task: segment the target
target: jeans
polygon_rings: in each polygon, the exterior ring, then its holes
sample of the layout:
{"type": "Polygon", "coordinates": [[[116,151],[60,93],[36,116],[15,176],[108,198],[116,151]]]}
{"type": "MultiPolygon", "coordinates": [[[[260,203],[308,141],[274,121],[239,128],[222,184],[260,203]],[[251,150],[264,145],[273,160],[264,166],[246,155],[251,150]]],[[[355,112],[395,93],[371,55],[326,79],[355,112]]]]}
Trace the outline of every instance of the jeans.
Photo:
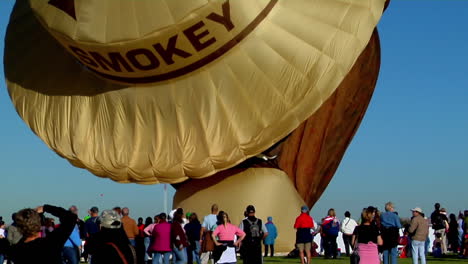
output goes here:
{"type": "MultiPolygon", "coordinates": [[[[78,264],[79,262],[78,248],[65,246],[62,250],[62,263],[65,264],[78,264]]],[[[0,263],[3,264],[1,261],[0,263]]]]}
{"type": "Polygon", "coordinates": [[[425,253],[425,241],[421,241],[413,240],[411,241],[412,251],[412,256],[413,264],[418,264],[418,256],[421,260],[421,264],[426,264],[425,253]]]}
{"type": "Polygon", "coordinates": [[[136,246],[136,242],[135,239],[129,239],[131,245],[134,247],[136,246]]]}
{"type": "Polygon", "coordinates": [[[187,254],[186,249],[185,247],[181,249],[174,247],[173,246],[173,251],[172,251],[175,258],[174,257],[173,263],[176,264],[183,264],[187,263],[187,254]]]}
{"type": "Polygon", "coordinates": [[[149,257],[149,253],[147,253],[148,247],[149,249],[150,241],[150,237],[145,237],[144,240],[145,253],[144,258],[145,264],[147,260],[148,262],[149,257]]]}
{"type": "Polygon", "coordinates": [[[163,263],[165,264],[169,264],[169,260],[171,255],[171,252],[155,252],[154,254],[153,252],[152,264],[159,264],[163,263]],[[163,257],[163,260],[164,262],[161,261],[161,257],[163,257]]]}
{"type": "Polygon", "coordinates": [[[199,255],[201,247],[200,246],[200,242],[198,241],[190,241],[190,245],[191,246],[187,247],[187,263],[191,264],[195,262],[198,264],[201,264],[200,253],[199,255]]]}
{"type": "Polygon", "coordinates": [[[395,247],[387,250],[383,250],[383,263],[386,264],[397,264],[397,247],[395,247]]]}
{"type": "Polygon", "coordinates": [[[5,257],[1,252],[0,254],[0,264],[3,264],[4,262],[5,257]]]}

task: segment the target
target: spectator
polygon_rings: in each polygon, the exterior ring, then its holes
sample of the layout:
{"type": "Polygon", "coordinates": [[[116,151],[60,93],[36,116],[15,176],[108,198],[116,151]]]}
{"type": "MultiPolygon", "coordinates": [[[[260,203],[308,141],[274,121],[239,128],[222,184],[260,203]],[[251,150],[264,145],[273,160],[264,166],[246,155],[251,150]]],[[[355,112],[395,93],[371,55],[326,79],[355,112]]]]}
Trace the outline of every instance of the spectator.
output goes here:
{"type": "Polygon", "coordinates": [[[187,237],[183,228],[183,211],[178,209],[174,214],[173,221],[171,225],[171,242],[173,251],[174,261],[175,264],[183,264],[187,262],[187,252],[186,248],[188,245],[187,237]]]}
{"type": "Polygon", "coordinates": [[[458,222],[457,220],[458,226],[458,234],[459,236],[458,241],[460,250],[459,251],[460,256],[463,252],[463,247],[464,229],[464,216],[462,212],[460,210],[458,217],[458,222]]]}
{"type": "Polygon", "coordinates": [[[418,256],[421,260],[421,264],[426,264],[425,251],[425,242],[428,236],[428,225],[427,221],[423,217],[423,212],[421,208],[417,207],[412,209],[413,217],[408,231],[411,235],[411,242],[412,252],[413,264],[418,264],[418,256]]]}
{"type": "Polygon", "coordinates": [[[264,240],[264,249],[265,247],[264,257],[267,257],[269,252],[269,247],[270,249],[270,256],[273,257],[274,255],[274,250],[275,238],[276,240],[278,234],[277,229],[275,225],[272,221],[272,217],[270,215],[267,219],[267,223],[265,225],[267,229],[268,234],[264,240]]]}
{"type": "Polygon", "coordinates": [[[237,263],[236,253],[235,248],[239,246],[240,242],[244,239],[246,234],[241,229],[236,226],[231,224],[228,214],[224,212],[222,215],[221,213],[218,222],[219,224],[214,231],[212,235],[213,240],[217,246],[214,253],[214,259],[215,263],[220,263],[232,264],[237,263]],[[239,238],[236,241],[236,236],[239,238]]]}
{"type": "Polygon", "coordinates": [[[198,219],[198,217],[196,213],[191,213],[189,217],[189,223],[184,226],[185,231],[188,239],[189,245],[187,248],[187,254],[188,264],[192,264],[195,261],[199,264],[201,263],[200,258],[200,241],[201,225],[198,219]]]}
{"type": "Polygon", "coordinates": [[[346,253],[346,256],[349,257],[350,255],[350,248],[352,237],[354,230],[357,225],[357,223],[353,218],[352,220],[351,215],[349,211],[346,211],[344,215],[345,215],[345,217],[341,223],[341,231],[346,253]]]}
{"type": "Polygon", "coordinates": [[[312,218],[309,214],[309,208],[304,204],[301,208],[301,214],[296,218],[294,226],[296,230],[296,246],[299,251],[299,255],[302,264],[306,263],[310,263],[311,259],[311,247],[313,239],[311,229],[314,228],[314,222],[312,218]],[[305,255],[306,255],[307,259],[305,261],[305,255]],[[306,254],[304,254],[304,250],[306,254]]]}
{"type": "Polygon", "coordinates": [[[357,242],[357,249],[359,253],[360,259],[360,263],[371,264],[380,264],[380,261],[378,251],[378,246],[383,244],[382,238],[379,230],[376,225],[372,224],[374,215],[374,211],[371,209],[367,209],[362,215],[362,224],[356,227],[352,239],[352,244],[355,246],[357,242]]]}
{"type": "Polygon", "coordinates": [[[434,231],[434,234],[440,233],[442,242],[441,244],[442,248],[442,254],[446,255],[447,251],[447,246],[446,231],[448,228],[448,219],[446,215],[442,213],[441,212],[439,203],[435,203],[434,207],[435,209],[431,215],[431,221],[432,227],[434,231]]]}
{"type": "Polygon", "coordinates": [[[126,234],[129,240],[131,245],[135,247],[136,246],[136,242],[135,238],[139,235],[139,230],[137,224],[135,220],[129,217],[129,208],[125,207],[121,209],[122,217],[121,221],[126,234]]]}
{"type": "Polygon", "coordinates": [[[72,232],[74,227],[76,224],[76,215],[62,208],[49,205],[43,205],[45,206],[40,206],[35,209],[23,209],[17,212],[15,218],[18,230],[22,233],[23,239],[15,245],[13,247],[11,251],[11,258],[15,264],[26,264],[37,263],[37,260],[41,260],[42,263],[53,264],[62,264],[62,248],[72,232]],[[60,219],[60,226],[53,231],[51,235],[44,238],[40,238],[41,224],[41,217],[44,212],[49,213],[60,219]]]}
{"type": "Polygon", "coordinates": [[[449,226],[447,236],[448,242],[450,246],[450,250],[455,253],[459,252],[458,251],[459,246],[458,239],[459,235],[458,234],[458,223],[455,214],[450,214],[449,221],[449,226]]]}
{"type": "Polygon", "coordinates": [[[268,234],[268,232],[265,225],[263,224],[261,219],[256,218],[255,213],[255,207],[252,205],[248,205],[246,209],[248,215],[246,219],[241,222],[239,228],[244,231],[246,235],[241,247],[243,254],[243,264],[257,264],[262,263],[262,253],[261,242],[268,234]]]}
{"type": "Polygon", "coordinates": [[[324,239],[323,243],[325,254],[325,258],[337,258],[337,244],[336,240],[340,229],[340,224],[338,218],[336,218],[335,210],[332,208],[328,210],[328,215],[323,220],[321,226],[322,226],[323,238],[324,239]]]}
{"type": "Polygon", "coordinates": [[[130,264],[137,264],[137,258],[135,250],[127,237],[122,227],[121,217],[114,210],[104,210],[99,218],[100,230],[90,237],[85,245],[86,250],[92,257],[92,264],[123,264],[125,263],[130,264]]]}
{"type": "Polygon", "coordinates": [[[153,254],[152,263],[155,264],[159,264],[162,256],[165,264],[169,264],[169,259],[172,251],[171,246],[171,224],[166,221],[167,216],[164,212],[159,215],[159,223],[155,224],[153,229],[151,233],[152,241],[148,251],[153,254]]]}
{"type": "Polygon", "coordinates": [[[385,212],[381,214],[380,218],[381,228],[381,233],[383,241],[383,247],[382,245],[383,253],[383,260],[384,264],[396,264],[398,255],[397,253],[397,249],[399,237],[399,231],[401,227],[401,223],[399,217],[395,212],[393,203],[389,202],[385,204],[385,212]]]}
{"type": "Polygon", "coordinates": [[[217,220],[218,208],[218,204],[213,204],[211,207],[211,214],[205,216],[202,224],[201,233],[201,264],[207,264],[210,258],[212,258],[211,254],[214,249],[215,245],[211,235],[215,228],[213,228],[216,224],[217,220]]]}
{"type": "Polygon", "coordinates": [[[69,237],[66,241],[62,250],[63,262],[63,264],[78,264],[80,259],[81,246],[81,242],[79,229],[77,224],[75,224],[74,228],[70,236],[69,237]]]}
{"type": "MultiPolygon", "coordinates": [[[[152,226],[154,227],[152,218],[151,217],[147,217],[145,220],[144,229],[143,228],[144,238],[144,251],[145,249],[144,262],[146,264],[148,261],[150,256],[148,252],[148,249],[150,245],[151,241],[151,233],[148,233],[146,229],[150,226],[152,226]]],[[[151,227],[151,231],[152,233],[152,229],[151,227]]],[[[156,217],[155,218],[156,220],[156,217]]],[[[148,230],[149,232],[149,229],[148,230]]]]}
{"type": "Polygon", "coordinates": [[[5,252],[6,254],[9,249],[9,247],[8,240],[6,239],[5,228],[5,223],[0,216],[0,264],[3,264],[5,257],[5,252]]]}
{"type": "MultiPolygon", "coordinates": [[[[99,223],[98,221],[99,211],[98,207],[94,206],[88,210],[89,217],[86,221],[85,219],[86,240],[85,245],[91,236],[99,231],[99,223]]],[[[88,253],[86,250],[86,246],[83,252],[83,256],[86,263],[89,259],[89,263],[92,263],[92,257],[89,257],[88,253]]]]}
{"type": "Polygon", "coordinates": [[[7,239],[10,245],[13,246],[15,245],[21,240],[22,236],[21,232],[17,229],[16,218],[16,213],[13,213],[12,216],[12,220],[13,220],[12,224],[7,227],[6,230],[7,235],[7,239]]]}

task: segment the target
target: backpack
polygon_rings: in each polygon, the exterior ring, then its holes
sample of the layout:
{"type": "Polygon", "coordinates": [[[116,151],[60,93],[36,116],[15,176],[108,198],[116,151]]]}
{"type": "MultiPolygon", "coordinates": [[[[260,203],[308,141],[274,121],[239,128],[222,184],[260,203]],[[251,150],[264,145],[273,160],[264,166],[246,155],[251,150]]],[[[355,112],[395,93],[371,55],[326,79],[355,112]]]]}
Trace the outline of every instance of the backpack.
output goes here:
{"type": "Polygon", "coordinates": [[[248,222],[248,226],[247,226],[243,228],[248,230],[244,230],[245,232],[249,234],[251,238],[262,238],[263,234],[263,232],[261,228],[261,220],[257,218],[254,222],[252,222],[248,219],[244,219],[248,222]]]}
{"type": "Polygon", "coordinates": [[[338,235],[340,230],[340,227],[339,222],[334,219],[332,220],[324,226],[325,232],[326,234],[331,235],[338,235]]]}

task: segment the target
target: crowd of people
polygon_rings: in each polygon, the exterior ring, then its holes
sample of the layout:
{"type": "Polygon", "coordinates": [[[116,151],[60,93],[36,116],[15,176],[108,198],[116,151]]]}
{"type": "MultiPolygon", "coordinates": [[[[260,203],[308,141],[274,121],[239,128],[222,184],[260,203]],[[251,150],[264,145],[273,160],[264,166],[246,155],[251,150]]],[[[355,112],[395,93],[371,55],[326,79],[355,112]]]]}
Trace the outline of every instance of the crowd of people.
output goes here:
{"type": "Polygon", "coordinates": [[[422,209],[418,207],[411,209],[412,217],[407,220],[400,218],[395,210],[393,203],[389,202],[385,204],[385,212],[381,212],[375,207],[371,206],[364,208],[358,221],[353,220],[350,213],[346,210],[343,221],[338,220],[334,209],[330,209],[326,217],[322,218],[320,223],[315,226],[315,222],[309,214],[307,206],[303,206],[294,226],[297,230],[296,241],[296,246],[301,263],[310,263],[310,258],[320,254],[315,250],[318,248],[313,239],[315,235],[320,235],[321,250],[324,249],[324,258],[338,258],[341,249],[337,249],[338,232],[341,231],[345,249],[346,255],[351,256],[352,250],[358,255],[361,263],[372,264],[390,264],[396,264],[398,258],[411,257],[413,264],[421,263],[425,264],[430,245],[429,234],[430,227],[432,227],[435,238],[432,242],[432,256],[437,257],[443,257],[449,253],[460,258],[468,258],[468,210],[459,213],[458,217],[451,213],[448,218],[446,209],[440,207],[439,203],[435,203],[435,208],[430,217],[426,217],[422,209]]]}
{"type": "MultiPolygon", "coordinates": [[[[211,213],[200,221],[196,212],[186,212],[181,208],[144,219],[140,217],[136,221],[130,217],[130,209],[117,207],[100,212],[97,207],[90,208],[85,219],[78,218],[78,207],[72,206],[68,209],[47,205],[21,210],[12,215],[12,223],[6,227],[4,220],[0,218],[0,264],[6,259],[7,263],[20,264],[27,263],[68,264],[79,264],[80,260],[93,264],[139,264],[180,263],[227,263],[237,263],[237,255],[246,264],[260,264],[266,256],[274,257],[275,251],[275,240],[279,234],[272,217],[268,217],[266,223],[256,217],[256,211],[253,205],[246,206],[243,219],[238,226],[232,223],[227,212],[219,209],[217,204],[212,204],[211,213]],[[60,224],[54,224],[54,219],[46,217],[45,212],[59,218],[60,224]]],[[[431,226],[436,237],[432,243],[432,253],[434,257],[442,257],[450,252],[468,259],[468,210],[456,216],[451,213],[447,218],[447,211],[436,202],[434,211],[427,219],[421,207],[412,208],[412,218],[407,221],[400,218],[392,203],[388,201],[385,205],[385,212],[381,212],[375,207],[371,206],[364,208],[358,221],[353,220],[349,211],[345,212],[343,220],[339,220],[334,209],[329,209],[327,215],[319,222],[315,222],[306,205],[302,206],[294,224],[296,231],[295,250],[302,264],[311,262],[311,258],[319,255],[318,246],[314,241],[314,236],[320,236],[320,248],[325,258],[339,258],[341,249],[337,248],[337,238],[341,232],[347,257],[357,253],[362,263],[371,264],[397,264],[397,257],[412,257],[414,264],[425,263],[429,245],[429,227],[431,226]]]]}

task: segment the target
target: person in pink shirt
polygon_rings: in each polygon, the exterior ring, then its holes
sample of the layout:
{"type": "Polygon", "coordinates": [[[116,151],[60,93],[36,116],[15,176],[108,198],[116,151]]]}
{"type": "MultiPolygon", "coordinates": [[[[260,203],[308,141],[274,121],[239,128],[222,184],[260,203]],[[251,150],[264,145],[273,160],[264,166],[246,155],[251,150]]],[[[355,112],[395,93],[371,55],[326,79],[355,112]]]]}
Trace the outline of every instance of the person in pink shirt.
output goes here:
{"type": "Polygon", "coordinates": [[[236,226],[231,224],[228,214],[222,211],[218,215],[218,225],[214,231],[212,237],[215,243],[216,247],[213,253],[213,256],[215,263],[222,263],[229,264],[236,263],[237,261],[235,248],[239,246],[241,241],[243,240],[246,234],[240,228],[236,226]]]}
{"type": "Polygon", "coordinates": [[[152,264],[159,264],[162,256],[165,264],[169,264],[169,259],[172,251],[171,244],[171,224],[166,221],[166,213],[161,213],[159,217],[159,224],[155,225],[152,231],[152,236],[153,240],[148,250],[149,252],[153,253],[153,257],[152,264]]]}

